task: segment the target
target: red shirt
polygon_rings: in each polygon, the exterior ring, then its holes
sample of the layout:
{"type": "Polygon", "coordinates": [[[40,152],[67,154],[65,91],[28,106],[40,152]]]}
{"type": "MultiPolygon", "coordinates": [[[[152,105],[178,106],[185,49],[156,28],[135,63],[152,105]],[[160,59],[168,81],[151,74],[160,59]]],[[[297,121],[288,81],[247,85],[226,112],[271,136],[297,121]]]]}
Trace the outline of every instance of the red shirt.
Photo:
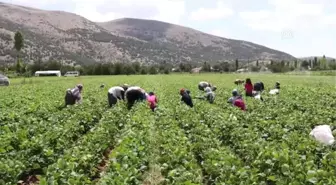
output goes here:
{"type": "Polygon", "coordinates": [[[253,85],[251,84],[247,84],[246,82],[245,87],[245,91],[248,93],[252,93],[253,91],[253,85]]]}
{"type": "Polygon", "coordinates": [[[242,99],[238,99],[234,101],[234,105],[238,107],[242,110],[245,111],[246,109],[246,107],[244,101],[242,99]]]}

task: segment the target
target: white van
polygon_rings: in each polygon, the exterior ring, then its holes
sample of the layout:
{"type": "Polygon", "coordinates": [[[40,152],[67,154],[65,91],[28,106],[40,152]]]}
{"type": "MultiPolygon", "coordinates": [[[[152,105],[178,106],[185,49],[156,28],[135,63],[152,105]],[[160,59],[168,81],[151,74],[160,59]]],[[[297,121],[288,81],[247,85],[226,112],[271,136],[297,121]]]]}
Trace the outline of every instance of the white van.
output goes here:
{"type": "Polygon", "coordinates": [[[65,72],[67,73],[63,75],[66,77],[72,77],[70,76],[74,77],[78,77],[80,75],[78,71],[67,71],[69,72],[65,72]]]}
{"type": "Polygon", "coordinates": [[[8,78],[9,77],[3,76],[5,75],[0,74],[0,86],[9,86],[10,82],[8,78]]]}

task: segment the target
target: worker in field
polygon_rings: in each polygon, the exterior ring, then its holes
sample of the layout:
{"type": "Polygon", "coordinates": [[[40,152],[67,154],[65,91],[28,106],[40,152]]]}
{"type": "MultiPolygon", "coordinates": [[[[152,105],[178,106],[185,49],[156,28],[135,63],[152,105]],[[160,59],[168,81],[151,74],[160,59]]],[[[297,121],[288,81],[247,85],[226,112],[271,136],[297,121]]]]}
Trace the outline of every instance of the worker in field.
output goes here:
{"type": "Polygon", "coordinates": [[[181,98],[181,102],[183,102],[189,106],[189,107],[193,107],[193,104],[192,99],[190,95],[190,91],[189,90],[181,89],[180,92],[181,98]]]}
{"type": "Polygon", "coordinates": [[[147,97],[147,101],[151,110],[154,112],[157,107],[157,105],[158,101],[156,96],[153,92],[149,92],[147,97]]]}
{"type": "Polygon", "coordinates": [[[125,91],[129,88],[126,86],[122,86],[124,87],[118,86],[113,86],[115,87],[111,87],[108,91],[108,102],[110,107],[111,107],[116,104],[118,100],[125,100],[125,91]]]}
{"type": "Polygon", "coordinates": [[[245,95],[249,97],[253,97],[253,89],[254,91],[253,86],[251,79],[249,78],[247,78],[244,86],[245,88],[245,95]]]}
{"type": "Polygon", "coordinates": [[[146,100],[147,96],[146,91],[141,88],[137,86],[132,86],[128,88],[125,93],[125,96],[127,100],[128,109],[131,109],[135,102],[137,101],[141,101],[146,100]]]}
{"type": "Polygon", "coordinates": [[[229,98],[227,102],[239,108],[244,111],[246,110],[246,106],[244,101],[243,100],[241,94],[240,96],[237,90],[238,89],[234,89],[232,92],[232,97],[229,98]]]}
{"type": "Polygon", "coordinates": [[[200,81],[202,82],[199,82],[198,86],[199,90],[204,91],[206,87],[210,87],[212,91],[216,91],[217,87],[215,86],[211,86],[213,85],[209,83],[204,81],[200,81]]]}
{"type": "Polygon", "coordinates": [[[270,91],[269,93],[274,95],[275,94],[279,94],[280,90],[280,83],[278,82],[275,83],[275,88],[271,90],[270,91]]]}
{"type": "Polygon", "coordinates": [[[264,86],[263,82],[258,82],[254,84],[253,89],[253,93],[252,93],[254,98],[259,100],[263,101],[262,95],[261,95],[264,90],[264,86]]]}
{"type": "Polygon", "coordinates": [[[212,103],[210,104],[214,103],[215,98],[215,94],[210,87],[206,87],[205,90],[206,94],[205,95],[200,97],[195,97],[201,99],[205,99],[210,103],[212,103]]]}
{"type": "Polygon", "coordinates": [[[232,97],[229,98],[227,102],[228,103],[232,104],[233,106],[234,101],[239,98],[240,95],[239,94],[237,89],[234,89],[232,92],[232,97]]]}
{"type": "Polygon", "coordinates": [[[234,82],[234,84],[239,85],[243,84],[245,81],[240,79],[236,79],[234,82]]]}
{"type": "Polygon", "coordinates": [[[82,99],[81,93],[83,89],[83,85],[82,84],[78,84],[77,86],[76,84],[76,87],[72,89],[68,89],[66,92],[65,99],[65,106],[69,105],[73,105],[77,103],[81,103],[82,99]]]}
{"type": "Polygon", "coordinates": [[[122,84],[124,85],[119,86],[125,89],[127,89],[131,86],[127,84],[122,84]]]}
{"type": "Polygon", "coordinates": [[[333,145],[335,142],[335,140],[332,132],[333,128],[328,125],[319,125],[317,126],[313,126],[312,129],[313,129],[310,133],[310,135],[314,137],[317,141],[326,145],[333,145]]]}
{"type": "Polygon", "coordinates": [[[264,86],[263,82],[258,82],[254,84],[253,90],[257,92],[257,93],[261,92],[260,93],[264,91],[264,86]]]}

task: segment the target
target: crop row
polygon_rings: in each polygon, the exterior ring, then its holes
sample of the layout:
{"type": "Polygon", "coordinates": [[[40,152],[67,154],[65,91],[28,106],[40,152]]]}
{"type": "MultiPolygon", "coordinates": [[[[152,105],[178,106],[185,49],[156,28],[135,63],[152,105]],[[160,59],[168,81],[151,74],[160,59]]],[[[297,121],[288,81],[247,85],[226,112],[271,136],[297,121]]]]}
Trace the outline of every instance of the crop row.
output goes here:
{"type": "MultiPolygon", "coordinates": [[[[336,173],[334,168],[336,161],[332,159],[336,154],[328,148],[321,146],[309,137],[307,133],[304,134],[299,128],[304,128],[304,126],[294,122],[289,124],[288,119],[280,113],[274,121],[265,121],[258,119],[254,119],[258,116],[252,114],[246,115],[238,112],[233,116],[226,113],[221,113],[219,109],[205,105],[206,108],[199,112],[204,122],[218,137],[224,145],[228,146],[244,161],[245,165],[249,165],[252,171],[256,172],[256,181],[265,184],[272,182],[287,184],[291,183],[296,184],[318,183],[325,184],[332,184],[336,182],[336,179],[332,174],[336,173]],[[216,115],[211,115],[212,112],[216,112],[216,115]],[[284,125],[281,121],[288,123],[284,125]],[[288,126],[297,128],[286,128],[288,126]],[[271,122],[274,125],[267,125],[271,122]]],[[[290,118],[293,115],[287,114],[290,118]]]]}
{"type": "Polygon", "coordinates": [[[46,171],[46,175],[40,179],[40,184],[87,184],[91,183],[96,179],[100,177],[100,173],[105,167],[105,161],[104,157],[106,157],[116,144],[119,133],[124,126],[126,120],[122,119],[123,115],[121,115],[122,111],[114,109],[113,111],[109,110],[103,114],[102,118],[95,128],[90,130],[75,146],[66,150],[63,156],[59,158],[56,162],[48,167],[46,171]]]}
{"type": "Polygon", "coordinates": [[[11,147],[15,149],[1,154],[0,159],[5,162],[1,164],[0,168],[1,170],[1,175],[4,181],[14,183],[19,180],[24,180],[27,176],[42,173],[45,168],[51,164],[55,163],[58,158],[62,156],[65,150],[74,146],[78,140],[92,128],[94,128],[100,119],[104,111],[105,107],[99,106],[100,101],[93,100],[87,100],[87,104],[75,107],[71,110],[63,110],[65,111],[69,111],[69,113],[61,114],[54,119],[50,119],[36,124],[37,125],[32,124],[31,128],[38,128],[37,124],[41,125],[42,128],[45,123],[44,132],[38,132],[30,135],[29,130],[20,130],[19,135],[18,132],[14,139],[8,139],[10,142],[6,148],[11,147]],[[59,116],[64,116],[63,118],[59,116]]]}

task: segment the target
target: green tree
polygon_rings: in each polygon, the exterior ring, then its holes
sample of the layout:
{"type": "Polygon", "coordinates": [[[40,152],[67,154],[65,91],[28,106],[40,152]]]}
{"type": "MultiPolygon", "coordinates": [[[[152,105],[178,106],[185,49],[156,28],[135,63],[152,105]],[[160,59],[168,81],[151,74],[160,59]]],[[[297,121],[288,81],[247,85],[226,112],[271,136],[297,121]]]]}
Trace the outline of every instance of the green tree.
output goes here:
{"type": "Polygon", "coordinates": [[[134,65],[129,64],[125,64],[124,66],[124,70],[123,70],[126,75],[129,75],[137,73],[136,72],[133,66],[134,65]]]}
{"type": "Polygon", "coordinates": [[[206,62],[204,62],[202,67],[202,71],[209,72],[211,71],[211,66],[206,62]]]}
{"type": "Polygon", "coordinates": [[[256,65],[258,68],[259,64],[259,60],[256,61],[256,65]]]}
{"type": "Polygon", "coordinates": [[[114,70],[113,74],[115,75],[119,75],[123,73],[123,64],[119,62],[118,62],[114,64],[114,70]]]}
{"type": "Polygon", "coordinates": [[[307,69],[309,65],[309,62],[305,60],[301,63],[301,67],[302,67],[306,69],[307,69]]]}
{"type": "Polygon", "coordinates": [[[20,34],[22,33],[18,31],[15,33],[14,40],[14,46],[18,53],[19,56],[19,53],[24,46],[24,39],[22,34],[20,34]]]}
{"type": "Polygon", "coordinates": [[[20,58],[17,58],[16,68],[16,72],[20,74],[22,73],[23,67],[24,67],[20,58]]]}
{"type": "Polygon", "coordinates": [[[236,72],[239,68],[239,62],[237,58],[235,61],[235,64],[236,72]]]}
{"type": "Polygon", "coordinates": [[[313,61],[314,65],[312,66],[317,67],[318,63],[318,61],[317,57],[314,57],[314,63],[313,61]]]}
{"type": "Polygon", "coordinates": [[[324,54],[321,60],[320,58],[320,69],[327,69],[327,61],[325,56],[324,54]]]}
{"type": "Polygon", "coordinates": [[[149,70],[149,74],[157,74],[157,70],[155,66],[151,65],[153,66],[150,66],[149,70]]]}
{"type": "Polygon", "coordinates": [[[134,62],[133,61],[132,66],[136,73],[140,73],[141,67],[140,63],[138,62],[134,62]]]}
{"type": "Polygon", "coordinates": [[[17,57],[16,72],[21,74],[23,66],[22,61],[21,62],[19,55],[20,57],[20,52],[21,50],[24,46],[24,39],[22,34],[20,34],[22,33],[18,31],[15,33],[14,40],[14,48],[16,49],[17,53],[17,57]]]}

